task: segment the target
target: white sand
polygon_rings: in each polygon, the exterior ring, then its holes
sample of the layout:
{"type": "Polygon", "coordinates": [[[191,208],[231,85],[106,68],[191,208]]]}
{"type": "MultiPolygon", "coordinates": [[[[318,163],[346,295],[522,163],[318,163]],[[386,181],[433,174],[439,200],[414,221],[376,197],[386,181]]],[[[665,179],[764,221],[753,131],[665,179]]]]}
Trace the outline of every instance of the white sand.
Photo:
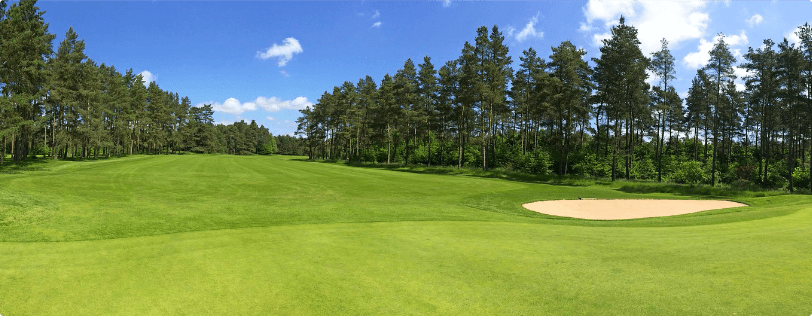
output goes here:
{"type": "Polygon", "coordinates": [[[746,204],[728,201],[708,200],[554,200],[550,201],[542,201],[524,204],[523,207],[536,212],[552,215],[575,218],[601,220],[631,219],[653,217],[669,216],[719,209],[746,206],[746,204]]]}

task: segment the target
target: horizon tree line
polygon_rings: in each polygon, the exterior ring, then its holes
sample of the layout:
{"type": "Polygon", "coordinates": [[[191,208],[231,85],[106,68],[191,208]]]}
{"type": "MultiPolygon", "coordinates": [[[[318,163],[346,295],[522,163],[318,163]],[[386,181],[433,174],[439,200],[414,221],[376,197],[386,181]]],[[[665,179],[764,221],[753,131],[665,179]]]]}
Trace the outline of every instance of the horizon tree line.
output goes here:
{"type": "Polygon", "coordinates": [[[41,11],[34,0],[21,0],[8,6],[8,2],[0,2],[0,164],[4,164],[7,153],[15,163],[37,155],[53,158],[74,158],[105,157],[146,153],[151,154],[188,152],[242,154],[270,154],[276,150],[274,137],[265,126],[259,126],[253,120],[249,123],[242,121],[227,125],[215,125],[212,118],[214,112],[211,105],[193,107],[189,98],[163,90],[153,81],[145,85],[143,77],[129,69],[122,73],[114,67],[92,60],[84,52],[85,44],[71,26],[57,49],[53,52],[54,35],[50,33],[41,11]]]}
{"type": "Polygon", "coordinates": [[[611,36],[603,40],[599,58],[585,59],[586,52],[567,40],[552,48],[547,60],[531,47],[523,52],[515,71],[499,26],[478,28],[473,42],[464,43],[459,57],[436,67],[427,55],[418,66],[410,58],[393,75],[385,74],[379,85],[368,75],[356,82],[347,81],[322,94],[314,106],[301,110],[301,117],[297,120],[302,150],[312,159],[432,165],[504,169],[541,174],[572,175],[679,182],[771,187],[810,188],[809,168],[812,163],[812,28],[807,22],[797,30],[800,43],[764,41],[763,47],[751,48],[738,62],[720,32],[706,64],[694,74],[686,99],[681,98],[672,84],[676,79],[675,60],[664,38],[660,49],[647,57],[640,49],[638,30],[621,19],[611,30],[611,36]],[[744,91],[736,88],[734,66],[747,70],[744,91]],[[646,83],[650,72],[656,85],[646,83]]]}

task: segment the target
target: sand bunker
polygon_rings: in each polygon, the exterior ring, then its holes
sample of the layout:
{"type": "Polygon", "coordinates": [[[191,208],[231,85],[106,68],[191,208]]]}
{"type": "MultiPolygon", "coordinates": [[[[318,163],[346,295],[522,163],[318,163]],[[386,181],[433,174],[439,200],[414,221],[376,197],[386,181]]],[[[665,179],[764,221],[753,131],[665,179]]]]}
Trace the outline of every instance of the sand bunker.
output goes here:
{"type": "Polygon", "coordinates": [[[705,200],[553,200],[551,201],[542,201],[524,204],[523,207],[536,212],[552,215],[584,219],[605,220],[630,219],[678,215],[710,210],[746,206],[748,205],[729,201],[705,200]]]}

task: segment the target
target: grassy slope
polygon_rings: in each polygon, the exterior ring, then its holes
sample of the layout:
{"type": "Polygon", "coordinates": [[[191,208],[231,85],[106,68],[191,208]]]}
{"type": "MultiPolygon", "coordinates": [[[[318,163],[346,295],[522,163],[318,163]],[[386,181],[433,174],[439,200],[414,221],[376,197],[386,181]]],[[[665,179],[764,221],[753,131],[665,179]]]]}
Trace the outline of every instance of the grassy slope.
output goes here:
{"type": "Polygon", "coordinates": [[[467,176],[443,176],[304,162],[278,157],[184,156],[140,157],[93,162],[51,162],[21,173],[0,174],[0,304],[1,315],[113,314],[325,314],[339,312],[357,314],[667,314],[805,315],[810,313],[812,240],[812,201],[806,196],[730,197],[748,203],[753,207],[658,219],[623,221],[584,221],[543,216],[518,208],[516,204],[542,199],[589,197],[634,198],[686,198],[666,193],[627,193],[633,190],[603,186],[559,186],[467,176]]]}

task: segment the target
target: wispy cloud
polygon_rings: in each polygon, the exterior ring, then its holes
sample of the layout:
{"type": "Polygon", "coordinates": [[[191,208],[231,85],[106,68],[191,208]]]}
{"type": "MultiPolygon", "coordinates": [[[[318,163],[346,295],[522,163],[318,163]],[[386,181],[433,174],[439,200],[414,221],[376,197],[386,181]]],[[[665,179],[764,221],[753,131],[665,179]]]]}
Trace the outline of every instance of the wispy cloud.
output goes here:
{"type": "Polygon", "coordinates": [[[289,73],[285,70],[283,69],[279,71],[280,75],[284,76],[285,77],[289,77],[289,73]]]}
{"type": "Polygon", "coordinates": [[[380,21],[376,21],[378,22],[373,23],[372,27],[377,28],[381,26],[382,24],[382,22],[380,21]]]}
{"type": "Polygon", "coordinates": [[[282,45],[278,45],[275,43],[264,52],[257,52],[257,57],[261,59],[266,60],[272,58],[278,58],[278,66],[281,67],[285,66],[292,58],[294,54],[302,53],[303,51],[302,47],[299,42],[299,41],[292,37],[289,37],[284,40],[282,45]]]}
{"type": "Polygon", "coordinates": [[[756,14],[751,17],[751,18],[746,20],[746,21],[750,27],[754,27],[752,26],[758,25],[763,21],[763,17],[759,14],[756,14]]]}
{"type": "MultiPolygon", "coordinates": [[[[525,26],[521,31],[515,35],[515,39],[519,42],[522,42],[530,38],[543,38],[544,34],[543,32],[536,30],[535,26],[538,22],[538,18],[541,13],[537,13],[525,26]]],[[[508,33],[513,33],[512,31],[508,33]]]]}
{"type": "Polygon", "coordinates": [[[443,7],[449,7],[451,4],[451,0],[441,0],[442,2],[443,7]]]}
{"type": "Polygon", "coordinates": [[[375,10],[375,12],[371,17],[371,19],[376,19],[380,17],[380,12],[377,10],[375,10]]]}

